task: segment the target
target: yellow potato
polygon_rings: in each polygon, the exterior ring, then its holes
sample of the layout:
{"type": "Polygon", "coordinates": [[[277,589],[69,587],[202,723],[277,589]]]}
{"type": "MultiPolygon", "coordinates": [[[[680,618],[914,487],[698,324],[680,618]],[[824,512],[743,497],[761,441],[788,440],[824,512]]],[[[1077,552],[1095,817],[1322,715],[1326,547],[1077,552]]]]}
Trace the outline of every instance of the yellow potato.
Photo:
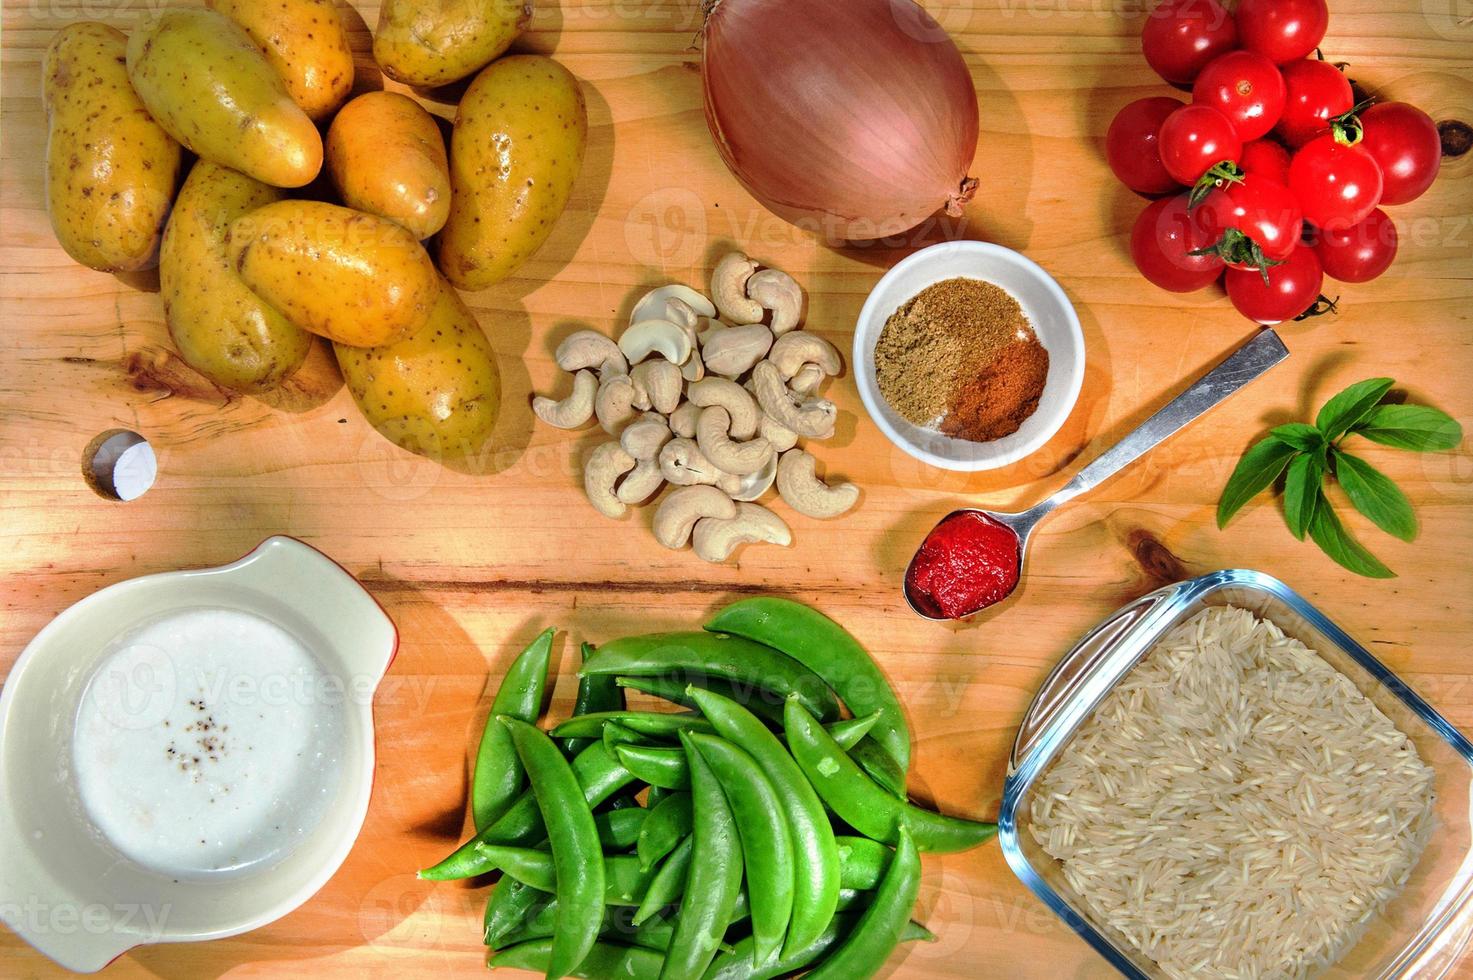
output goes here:
{"type": "Polygon", "coordinates": [[[587,133],[586,107],[576,79],[558,63],[542,56],[522,55],[505,57],[487,67],[468,88],[460,104],[451,144],[452,211],[440,239],[439,266],[446,278],[463,289],[482,289],[504,279],[544,243],[567,202],[581,165],[587,133]]]}
{"type": "Polygon", "coordinates": [[[314,120],[324,119],[347,98],[354,81],[353,57],[343,25],[333,0],[206,0],[207,6],[222,13],[241,26],[261,50],[269,63],[283,79],[293,100],[314,120]]]}
{"type": "Polygon", "coordinates": [[[109,26],[91,22],[73,24],[57,32],[43,58],[43,101],[49,120],[45,180],[48,212],[59,243],[73,259],[96,270],[112,272],[137,270],[152,263],[174,193],[182,157],[180,146],[156,123],[132,88],[122,61],[127,46],[124,34],[109,26]]]}
{"type": "Polygon", "coordinates": [[[377,62],[390,79],[420,87],[444,85],[470,76],[507,50],[531,19],[531,0],[383,0],[372,50],[377,62]]]}
{"type": "Polygon", "coordinates": [[[495,353],[474,317],[453,288],[443,283],[429,323],[396,344],[372,348],[358,348],[335,344],[334,349],[347,386],[360,410],[377,431],[404,449],[438,459],[476,456],[490,436],[499,414],[501,387],[495,353]]]}
{"type": "Polygon", "coordinates": [[[373,92],[356,97],[334,118],[326,144],[327,167],[334,185],[345,204],[356,209],[379,215],[401,224],[422,240],[441,230],[448,216],[451,198],[447,153],[436,120],[414,100],[399,93],[373,92]]]}
{"type": "Polygon", "coordinates": [[[197,161],[179,194],[164,235],[160,266],[160,281],[167,325],[178,351],[186,363],[217,384],[251,393],[273,388],[293,374],[307,356],[314,339],[246,287],[226,255],[225,239],[230,223],[242,215],[283,198],[282,191],[227,168],[203,160],[197,161]]]}
{"type": "Polygon", "coordinates": [[[441,285],[432,261],[412,233],[388,219],[327,203],[289,199],[270,204],[232,221],[226,240],[227,255],[247,286],[300,327],[339,343],[367,347],[391,343],[419,329],[429,317],[441,285]]]}
{"type": "Polygon", "coordinates": [[[290,96],[283,81],[243,29],[219,13],[202,9],[169,10],[133,33],[127,45],[128,77],[152,115],[175,139],[204,159],[235,169],[273,186],[300,187],[314,179],[322,165],[322,142],[315,125],[290,96]]]}

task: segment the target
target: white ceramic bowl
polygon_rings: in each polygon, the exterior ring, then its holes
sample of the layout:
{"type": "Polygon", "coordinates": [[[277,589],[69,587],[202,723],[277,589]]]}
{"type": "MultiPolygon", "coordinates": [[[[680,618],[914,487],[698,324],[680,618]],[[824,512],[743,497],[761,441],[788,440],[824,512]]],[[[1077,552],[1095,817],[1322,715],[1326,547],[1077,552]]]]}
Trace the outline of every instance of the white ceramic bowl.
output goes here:
{"type": "Polygon", "coordinates": [[[1081,328],[1073,307],[1056,281],[1034,262],[1017,252],[994,244],[975,241],[939,243],[912,254],[889,270],[870,293],[856,324],[852,356],[859,392],[869,416],[893,444],[919,460],[947,470],[978,471],[997,468],[1019,461],[1042,447],[1063,425],[1077,401],[1084,374],[1085,347],[1081,328]],[[958,439],[911,423],[885,401],[878,388],[873,351],[887,319],[903,304],[931,284],[958,276],[991,281],[1017,299],[1050,357],[1049,373],[1039,406],[1015,434],[982,444],[958,439]]]}
{"type": "Polygon", "coordinates": [[[273,921],[305,902],[334,874],[348,854],[366,816],[375,765],[371,696],[394,656],[398,641],[392,620],[354,578],[325,555],[294,539],[273,536],[240,560],[222,567],[152,575],[115,584],[74,604],[51,621],[20,654],[0,697],[0,919],[35,948],[70,970],[92,973],[137,944],[213,939],[242,933],[273,921]],[[312,651],[329,677],[344,682],[342,768],[336,796],[317,825],[281,862],[255,873],[175,879],[135,864],[112,847],[86,817],[71,772],[74,719],[87,684],[114,639],[161,615],[190,607],[223,607],[255,614],[291,632],[312,651]]]}

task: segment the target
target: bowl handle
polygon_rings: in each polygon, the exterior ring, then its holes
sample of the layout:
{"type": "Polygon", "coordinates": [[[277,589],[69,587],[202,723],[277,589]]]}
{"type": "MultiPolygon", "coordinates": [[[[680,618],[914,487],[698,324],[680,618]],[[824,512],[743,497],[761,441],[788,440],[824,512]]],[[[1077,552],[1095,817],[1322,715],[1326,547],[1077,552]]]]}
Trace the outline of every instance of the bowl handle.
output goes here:
{"type": "Polygon", "coordinates": [[[1129,603],[1093,628],[1059,662],[1045,679],[1026,712],[1017,732],[1009,763],[1009,776],[1017,772],[1036,745],[1041,736],[1059,714],[1139,623],[1147,619],[1154,610],[1177,594],[1182,585],[1178,584],[1156,590],[1129,603]]]}
{"type": "Polygon", "coordinates": [[[47,876],[33,856],[24,847],[18,847],[6,859],[10,865],[0,877],[0,920],[31,946],[65,969],[77,973],[95,973],[131,949],[143,943],[158,941],[158,937],[124,928],[117,916],[120,908],[67,895],[51,901],[42,901],[38,896],[63,894],[55,883],[46,883],[47,876]]]}

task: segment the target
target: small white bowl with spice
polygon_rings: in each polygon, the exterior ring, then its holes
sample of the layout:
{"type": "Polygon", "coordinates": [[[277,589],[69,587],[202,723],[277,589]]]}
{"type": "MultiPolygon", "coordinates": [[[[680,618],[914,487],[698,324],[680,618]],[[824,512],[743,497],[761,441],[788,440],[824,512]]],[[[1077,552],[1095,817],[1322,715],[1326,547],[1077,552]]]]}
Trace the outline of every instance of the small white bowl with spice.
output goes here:
{"type": "Polygon", "coordinates": [[[855,328],[853,358],[858,388],[868,414],[889,440],[914,458],[949,471],[981,471],[1013,464],[1036,452],[1062,427],[1076,403],[1084,375],[1085,347],[1077,314],[1058,283],[1035,263],[1016,251],[978,240],[936,244],[908,256],[885,274],[869,295],[855,328]]]}

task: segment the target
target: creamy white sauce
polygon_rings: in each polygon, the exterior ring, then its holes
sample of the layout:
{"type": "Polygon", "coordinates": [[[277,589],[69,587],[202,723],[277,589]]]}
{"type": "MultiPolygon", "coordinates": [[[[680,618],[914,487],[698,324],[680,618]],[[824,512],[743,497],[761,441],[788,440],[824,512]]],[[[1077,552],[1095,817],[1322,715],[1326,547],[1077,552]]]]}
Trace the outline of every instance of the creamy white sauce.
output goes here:
{"type": "Polygon", "coordinates": [[[337,790],[345,723],[345,693],[304,644],[286,630],[252,613],[203,607],[165,615],[118,639],[107,653],[83,695],[74,727],[73,760],[80,799],[88,816],[105,838],[126,857],[159,873],[176,876],[249,872],[266,868],[288,855],[319,823],[337,790]]]}

